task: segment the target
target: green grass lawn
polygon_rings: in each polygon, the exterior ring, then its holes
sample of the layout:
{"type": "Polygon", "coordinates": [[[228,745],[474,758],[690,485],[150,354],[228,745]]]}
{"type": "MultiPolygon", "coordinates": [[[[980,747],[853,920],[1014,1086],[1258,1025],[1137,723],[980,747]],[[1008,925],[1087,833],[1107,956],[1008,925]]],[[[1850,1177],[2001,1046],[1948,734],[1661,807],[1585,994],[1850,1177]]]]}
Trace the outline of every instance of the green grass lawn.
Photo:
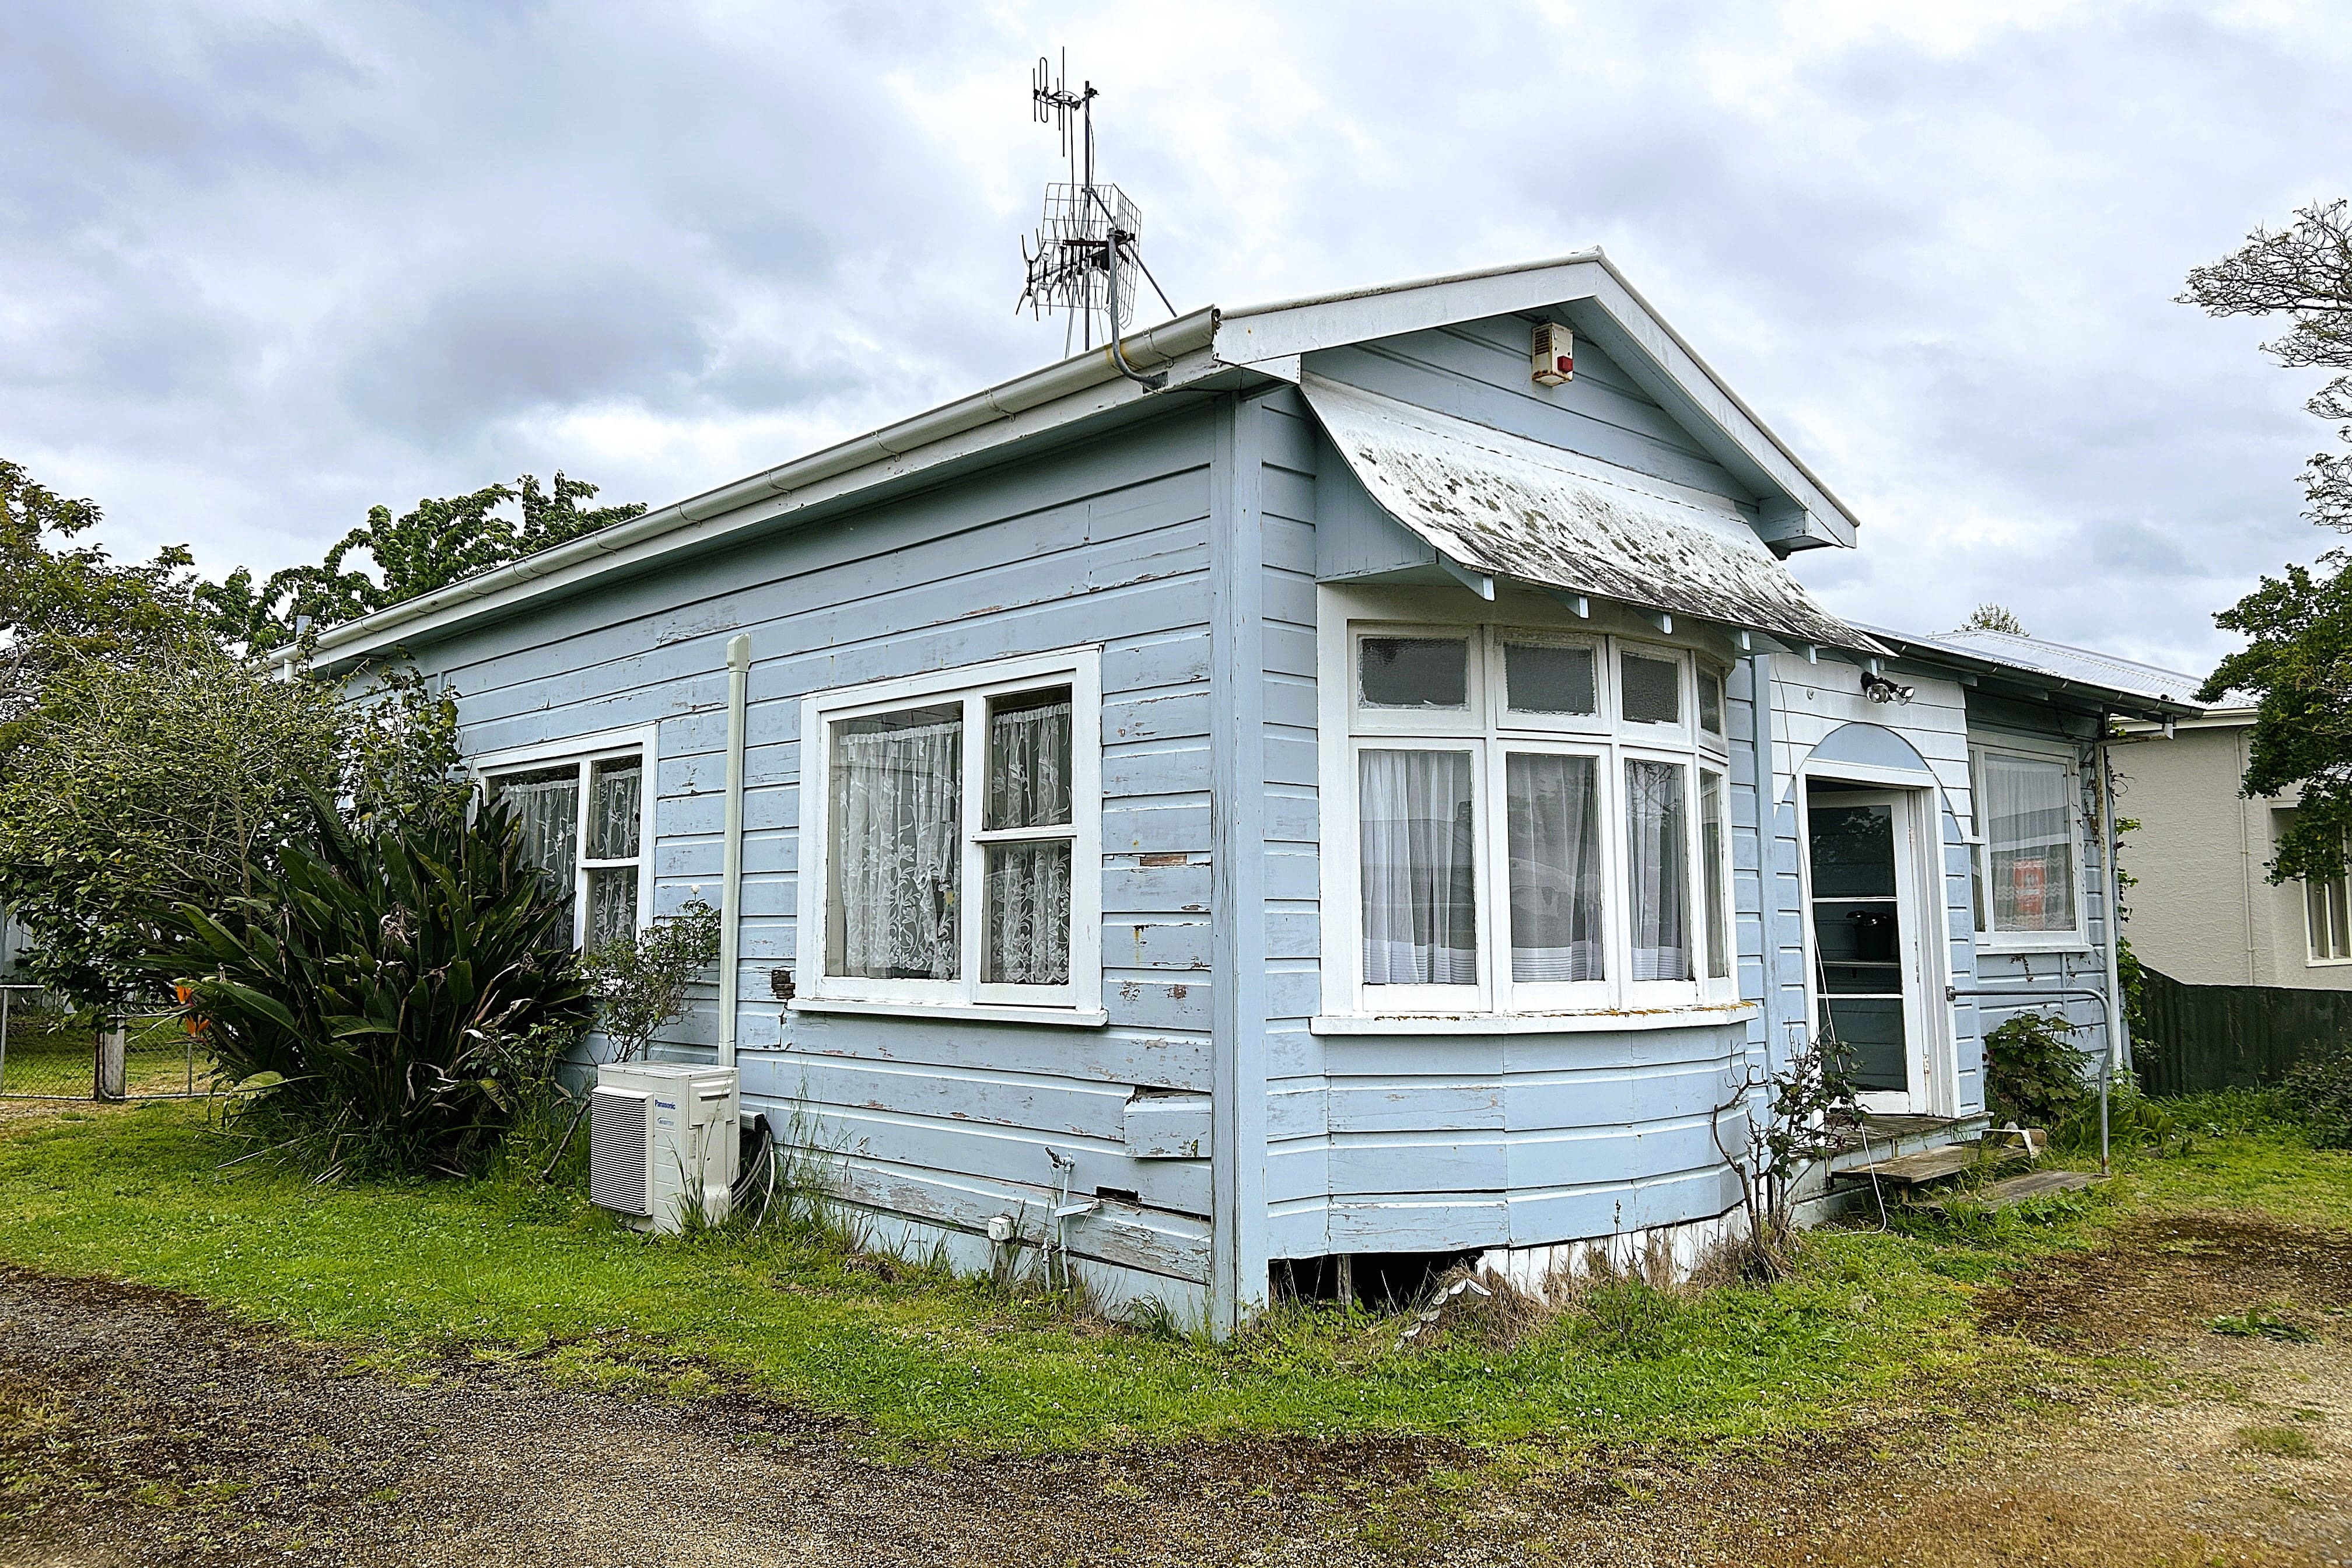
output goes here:
{"type": "Polygon", "coordinates": [[[1254,1433],[1436,1435],[1496,1453],[1517,1442],[1724,1441],[1825,1425],[1857,1401],[1939,1399],[2030,1368],[2035,1379],[2064,1374],[2040,1352],[1977,1332],[1970,1300],[2011,1266],[2053,1248],[2089,1246],[2121,1215],[2169,1207],[2261,1205],[2290,1219],[2352,1226],[2352,1156],[2317,1153],[2282,1126],[2199,1136],[2188,1153],[2132,1163],[2095,1193],[1976,1222],[1822,1231],[1805,1239],[1797,1277],[1773,1286],[1674,1296],[1614,1286],[1505,1348],[1457,1332],[1433,1348],[1394,1349],[1400,1319],[1287,1308],[1227,1345],[1120,1329],[919,1268],[877,1268],[814,1234],[774,1231],[652,1241],[623,1229],[568,1194],[532,1193],[503,1182],[325,1188],[257,1163],[220,1169],[235,1150],[207,1128],[201,1102],[81,1110],[0,1124],[0,1259],[50,1272],[104,1275],[194,1294],[242,1317],[425,1373],[446,1355],[530,1356],[556,1378],[681,1394],[734,1380],[812,1410],[849,1418],[883,1451],[1074,1449],[1254,1433]]]}

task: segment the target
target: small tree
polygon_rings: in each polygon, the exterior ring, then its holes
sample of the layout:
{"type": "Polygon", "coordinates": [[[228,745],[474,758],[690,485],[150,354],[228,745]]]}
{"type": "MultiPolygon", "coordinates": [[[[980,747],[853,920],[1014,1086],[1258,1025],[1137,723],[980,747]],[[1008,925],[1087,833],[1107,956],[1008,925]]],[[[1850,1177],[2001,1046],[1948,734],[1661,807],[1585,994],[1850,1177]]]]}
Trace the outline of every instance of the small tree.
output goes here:
{"type": "Polygon", "coordinates": [[[1715,1110],[1712,1130],[1719,1151],[1739,1178],[1748,1233],[1741,1252],[1743,1273],[1759,1279],[1777,1279],[1786,1272],[1797,1189],[1810,1168],[1846,1147],[1842,1131],[1858,1112],[1847,1052],[1832,1038],[1806,1038],[1792,1052],[1781,1071],[1769,1074],[1753,1065],[1730,1097],[1715,1110]],[[1744,1112],[1746,1136],[1734,1146],[1725,1142],[1727,1117],[1744,1112]]]}
{"type": "Polygon", "coordinates": [[[1988,603],[1979,605],[1964,624],[1966,628],[1987,630],[2021,637],[2028,635],[2019,618],[2006,607],[1999,604],[1988,603]]]}
{"type": "Polygon", "coordinates": [[[272,679],[198,637],[187,637],[129,663],[90,658],[47,674],[36,709],[18,724],[0,785],[0,896],[33,937],[26,963],[37,976],[81,1005],[104,1006],[122,1001],[171,936],[166,915],[183,902],[215,908],[229,898],[252,897],[281,846],[306,816],[305,779],[333,774],[341,721],[331,691],[306,681],[272,679]]]}

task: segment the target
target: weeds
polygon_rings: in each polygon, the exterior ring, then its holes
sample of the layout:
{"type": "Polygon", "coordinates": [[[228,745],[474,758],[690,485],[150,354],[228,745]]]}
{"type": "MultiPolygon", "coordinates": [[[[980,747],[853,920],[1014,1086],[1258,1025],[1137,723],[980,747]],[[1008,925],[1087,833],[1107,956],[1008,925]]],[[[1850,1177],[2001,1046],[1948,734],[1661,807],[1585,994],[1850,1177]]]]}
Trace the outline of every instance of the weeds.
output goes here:
{"type": "Polygon", "coordinates": [[[2310,1330],[2267,1308],[2251,1307],[2241,1313],[2222,1315],[2210,1321],[2209,1330],[2215,1334],[2241,1338],[2257,1338],[2280,1342],[2307,1342],[2315,1337],[2310,1330]]]}
{"type": "Polygon", "coordinates": [[[2317,1457],[2317,1446],[2308,1434],[2295,1427],[2282,1426],[2249,1426],[2239,1428],[2236,1434],[2237,1446],[2246,1450],[2277,1457],[2303,1459],[2317,1457]]]}

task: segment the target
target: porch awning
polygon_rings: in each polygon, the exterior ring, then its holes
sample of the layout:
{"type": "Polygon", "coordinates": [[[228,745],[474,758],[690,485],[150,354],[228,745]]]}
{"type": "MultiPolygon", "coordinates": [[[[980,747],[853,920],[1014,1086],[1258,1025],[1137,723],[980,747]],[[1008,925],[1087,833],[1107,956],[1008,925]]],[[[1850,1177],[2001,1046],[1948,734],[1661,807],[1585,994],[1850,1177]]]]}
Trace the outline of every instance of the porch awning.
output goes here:
{"type": "Polygon", "coordinates": [[[1301,391],[1366,491],[1389,515],[1457,567],[1478,574],[1519,580],[1563,594],[1598,597],[1773,636],[1791,642],[1885,655],[1887,651],[1866,634],[1836,619],[1813,602],[1729,501],[1664,481],[1631,482],[1635,476],[1516,435],[1415,406],[1309,374],[1301,378],[1301,391]]]}

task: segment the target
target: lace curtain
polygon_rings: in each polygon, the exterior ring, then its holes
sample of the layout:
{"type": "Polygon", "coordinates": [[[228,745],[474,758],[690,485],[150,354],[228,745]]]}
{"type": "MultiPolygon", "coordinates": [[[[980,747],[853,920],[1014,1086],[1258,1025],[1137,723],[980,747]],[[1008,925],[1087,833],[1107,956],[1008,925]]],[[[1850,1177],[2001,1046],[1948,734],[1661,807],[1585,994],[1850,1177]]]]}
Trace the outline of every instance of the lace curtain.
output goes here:
{"type": "Polygon", "coordinates": [[[1596,763],[1590,757],[1512,752],[1507,763],[1509,830],[1512,973],[1518,983],[1569,983],[1605,979],[1596,763]]]}
{"type": "Polygon", "coordinates": [[[2064,765],[1987,753],[1982,765],[1989,858],[1991,865],[1994,930],[2001,931],[2072,931],[2075,926],[2073,833],[2067,796],[2067,774],[2064,765]]]}
{"type": "Polygon", "coordinates": [[[499,780],[498,794],[516,814],[520,826],[523,857],[543,872],[568,906],[575,900],[579,824],[579,778],[577,767],[571,766],[499,780]]]}
{"type": "MultiPolygon", "coordinates": [[[[1072,844],[1067,840],[990,844],[985,850],[985,923],[982,980],[993,984],[1062,985],[1069,983],[1072,844]]],[[[1064,826],[1071,822],[1072,704],[1066,691],[1039,698],[1013,699],[992,704],[989,723],[989,764],[985,828],[994,830],[1064,826]]]]}
{"type": "Polygon", "coordinates": [[[1360,805],[1364,981],[1369,984],[1474,984],[1477,979],[1474,858],[1472,758],[1462,751],[1366,751],[1360,755],[1360,805]]]}
{"type": "Polygon", "coordinates": [[[961,710],[941,707],[844,721],[834,726],[830,798],[832,887],[828,913],[828,973],[856,977],[955,979],[960,970],[961,710]]]}
{"type": "Polygon", "coordinates": [[[1635,981],[1685,981],[1693,978],[1689,948],[1689,898],[1684,769],[1674,764],[1635,760],[1626,763],[1630,901],[1632,922],[1632,979],[1635,981]]]}

